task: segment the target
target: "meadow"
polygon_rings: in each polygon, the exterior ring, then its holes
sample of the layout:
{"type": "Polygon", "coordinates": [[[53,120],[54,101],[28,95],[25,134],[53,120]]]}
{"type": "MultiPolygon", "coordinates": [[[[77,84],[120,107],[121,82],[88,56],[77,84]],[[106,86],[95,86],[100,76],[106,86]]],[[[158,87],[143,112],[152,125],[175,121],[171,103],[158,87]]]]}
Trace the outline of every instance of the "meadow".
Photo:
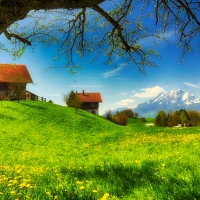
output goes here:
{"type": "MultiPolygon", "coordinates": [[[[52,200],[60,199],[79,200],[108,200],[155,199],[185,199],[190,200],[200,199],[200,127],[182,128],[148,127],[138,119],[129,119],[128,126],[120,126],[112,123],[102,117],[91,114],[80,109],[76,115],[75,109],[44,102],[35,101],[7,102],[0,102],[0,150],[1,154],[0,159],[0,199],[11,200],[17,199],[52,200]]],[[[150,123],[154,119],[147,119],[150,123]]]]}

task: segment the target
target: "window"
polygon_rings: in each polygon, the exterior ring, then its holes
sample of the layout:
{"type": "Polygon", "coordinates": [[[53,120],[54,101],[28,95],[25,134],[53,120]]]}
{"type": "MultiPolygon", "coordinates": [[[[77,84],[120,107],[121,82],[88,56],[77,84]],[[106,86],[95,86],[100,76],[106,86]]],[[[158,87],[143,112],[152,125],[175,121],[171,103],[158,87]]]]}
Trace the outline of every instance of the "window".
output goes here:
{"type": "Polygon", "coordinates": [[[95,108],[96,107],[96,103],[91,103],[91,108],[95,108]]]}

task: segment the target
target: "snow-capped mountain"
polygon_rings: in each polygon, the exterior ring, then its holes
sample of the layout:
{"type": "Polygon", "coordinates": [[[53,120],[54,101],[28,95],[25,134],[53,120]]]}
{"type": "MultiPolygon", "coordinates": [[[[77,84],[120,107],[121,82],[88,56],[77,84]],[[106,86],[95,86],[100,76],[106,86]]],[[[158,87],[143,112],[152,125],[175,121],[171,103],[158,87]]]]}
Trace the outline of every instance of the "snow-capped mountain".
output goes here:
{"type": "Polygon", "coordinates": [[[184,92],[183,90],[179,89],[175,90],[174,90],[167,92],[165,92],[161,93],[153,99],[147,101],[143,103],[138,105],[134,110],[134,111],[139,113],[140,116],[147,116],[145,117],[155,116],[159,110],[164,110],[165,112],[183,109],[190,110],[195,110],[200,111],[200,100],[196,98],[193,94],[184,92]]]}

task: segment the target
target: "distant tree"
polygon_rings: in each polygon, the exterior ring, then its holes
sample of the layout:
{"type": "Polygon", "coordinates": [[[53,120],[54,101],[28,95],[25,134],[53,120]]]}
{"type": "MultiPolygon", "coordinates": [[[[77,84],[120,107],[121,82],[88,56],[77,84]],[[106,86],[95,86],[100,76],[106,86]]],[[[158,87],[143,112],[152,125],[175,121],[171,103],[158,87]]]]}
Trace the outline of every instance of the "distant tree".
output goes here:
{"type": "Polygon", "coordinates": [[[130,109],[126,110],[121,111],[126,114],[128,118],[132,118],[133,116],[133,111],[130,109]]]}
{"type": "Polygon", "coordinates": [[[134,112],[133,115],[133,117],[137,118],[138,117],[138,113],[136,112],[134,112]]]}
{"type": "Polygon", "coordinates": [[[190,119],[189,123],[193,126],[197,126],[198,125],[200,120],[199,119],[199,113],[196,111],[188,111],[188,115],[190,119]]]}
{"type": "Polygon", "coordinates": [[[174,126],[173,121],[173,119],[171,115],[170,114],[167,118],[167,123],[165,124],[169,127],[170,127],[174,126]]]}
{"type": "Polygon", "coordinates": [[[146,122],[146,119],[143,117],[139,119],[143,122],[146,122]]]}
{"type": "Polygon", "coordinates": [[[53,103],[53,101],[51,100],[47,101],[50,103],[53,103]]]}
{"type": "Polygon", "coordinates": [[[109,120],[112,120],[113,114],[112,115],[112,110],[108,109],[110,110],[107,110],[105,114],[105,118],[109,120]]]}
{"type": "Polygon", "coordinates": [[[117,124],[121,125],[125,125],[123,126],[127,125],[128,119],[127,115],[123,112],[118,112],[112,117],[112,121],[117,124]]]}
{"type": "Polygon", "coordinates": [[[72,91],[65,95],[64,96],[63,101],[64,99],[64,101],[68,107],[72,107],[76,109],[76,114],[79,108],[82,108],[82,104],[79,99],[77,93],[75,93],[72,89],[72,91]]]}
{"type": "Polygon", "coordinates": [[[189,118],[187,111],[183,109],[182,108],[179,112],[180,120],[181,124],[183,124],[188,123],[190,119],[189,118]]]}
{"type": "Polygon", "coordinates": [[[159,111],[155,119],[155,123],[157,127],[158,126],[165,127],[167,124],[167,114],[162,110],[160,111],[159,111]]]}
{"type": "Polygon", "coordinates": [[[173,126],[181,123],[180,118],[179,111],[174,111],[172,114],[172,120],[173,126]]]}

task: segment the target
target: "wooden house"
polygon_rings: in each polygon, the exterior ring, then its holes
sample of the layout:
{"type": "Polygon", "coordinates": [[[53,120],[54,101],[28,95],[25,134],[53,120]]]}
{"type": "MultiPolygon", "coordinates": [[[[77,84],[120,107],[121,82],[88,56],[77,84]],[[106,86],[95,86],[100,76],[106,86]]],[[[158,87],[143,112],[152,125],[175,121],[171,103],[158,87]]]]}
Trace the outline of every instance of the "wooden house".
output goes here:
{"type": "Polygon", "coordinates": [[[33,83],[32,79],[30,75],[26,66],[27,65],[9,64],[0,64],[0,99],[4,99],[15,100],[19,99],[21,100],[25,100],[26,98],[26,87],[27,83],[33,83]]]}
{"type": "Polygon", "coordinates": [[[97,115],[99,114],[99,109],[98,111],[99,106],[99,103],[103,101],[102,100],[100,93],[86,93],[83,89],[82,93],[77,93],[78,96],[80,101],[81,101],[82,105],[82,109],[97,115]]]}
{"type": "Polygon", "coordinates": [[[38,100],[39,96],[31,92],[26,90],[26,100],[38,100]]]}

